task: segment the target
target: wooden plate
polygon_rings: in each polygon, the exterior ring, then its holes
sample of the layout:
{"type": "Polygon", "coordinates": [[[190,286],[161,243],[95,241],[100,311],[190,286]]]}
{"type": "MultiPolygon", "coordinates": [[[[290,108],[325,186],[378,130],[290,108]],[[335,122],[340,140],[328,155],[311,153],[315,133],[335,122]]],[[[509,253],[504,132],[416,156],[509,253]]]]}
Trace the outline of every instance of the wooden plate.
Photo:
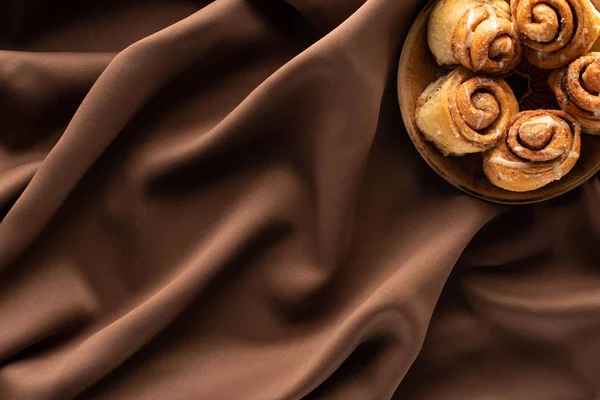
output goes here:
{"type": "MultiPolygon", "coordinates": [[[[526,192],[511,192],[492,185],[484,175],[481,154],[473,154],[460,157],[444,157],[425,139],[416,126],[415,117],[416,101],[425,88],[439,76],[449,72],[449,69],[438,66],[428,47],[427,40],[427,21],[433,2],[429,2],[417,17],[410,30],[403,46],[398,69],[397,91],[401,113],[410,138],[425,161],[442,177],[451,184],[461,190],[476,197],[492,202],[508,204],[522,204],[543,201],[563,194],[577,187],[593,176],[600,168],[600,136],[582,135],[582,147],[579,160],[573,169],[561,179],[537,190],[526,192]]],[[[539,70],[524,62],[513,75],[506,78],[520,102],[521,109],[540,107],[547,108],[556,108],[554,100],[549,88],[544,82],[548,71],[539,70]]]]}

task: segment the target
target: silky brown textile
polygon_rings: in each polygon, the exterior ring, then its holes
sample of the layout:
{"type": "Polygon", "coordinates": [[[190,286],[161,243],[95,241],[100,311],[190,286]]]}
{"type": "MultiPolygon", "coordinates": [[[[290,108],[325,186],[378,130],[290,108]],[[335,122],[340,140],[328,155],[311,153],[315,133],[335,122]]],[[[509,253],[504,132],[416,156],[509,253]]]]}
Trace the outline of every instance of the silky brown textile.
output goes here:
{"type": "Polygon", "coordinates": [[[86,399],[461,399],[591,400],[600,396],[600,180],[596,177],[573,193],[543,204],[512,208],[489,204],[463,195],[436,176],[419,157],[407,137],[398,110],[395,72],[403,37],[422,3],[415,0],[304,0],[128,1],[89,2],[8,0],[0,5],[0,211],[0,400],[86,399]]]}

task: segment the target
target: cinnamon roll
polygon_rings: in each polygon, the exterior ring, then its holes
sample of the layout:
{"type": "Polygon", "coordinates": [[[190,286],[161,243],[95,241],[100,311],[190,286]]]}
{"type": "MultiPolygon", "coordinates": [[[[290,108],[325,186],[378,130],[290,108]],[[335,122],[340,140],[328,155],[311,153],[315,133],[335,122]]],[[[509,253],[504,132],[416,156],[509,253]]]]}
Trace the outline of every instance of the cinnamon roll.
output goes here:
{"type": "Polygon", "coordinates": [[[499,78],[479,76],[463,67],[459,67],[429,85],[417,100],[416,121],[418,127],[428,141],[432,142],[444,155],[462,155],[469,153],[481,152],[494,146],[499,139],[505,134],[512,116],[518,112],[518,103],[512,91],[506,82],[499,78]]]}
{"type": "Polygon", "coordinates": [[[600,15],[590,0],[511,0],[511,8],[513,21],[517,28],[522,43],[524,47],[527,60],[532,64],[540,68],[553,69],[564,66],[576,58],[585,54],[590,50],[600,35],[600,15]]]}
{"type": "Polygon", "coordinates": [[[549,77],[549,84],[555,94],[560,107],[565,111],[577,118],[581,125],[583,133],[596,134],[600,134],[600,53],[594,52],[579,58],[574,61],[566,67],[552,72],[549,77]]]}
{"type": "Polygon", "coordinates": [[[521,46],[518,38],[518,34],[510,18],[510,7],[507,2],[500,0],[483,1],[473,0],[439,0],[433,8],[429,18],[428,27],[428,44],[439,65],[455,65],[459,64],[473,71],[491,74],[504,74],[510,72],[518,65],[521,55],[521,46]]]}
{"type": "Polygon", "coordinates": [[[521,112],[513,117],[507,136],[500,141],[498,146],[485,153],[483,165],[484,171],[490,182],[499,187],[510,191],[521,192],[534,190],[544,186],[553,181],[558,180],[572,169],[579,157],[581,142],[581,128],[577,120],[565,112],[556,110],[532,110],[521,112]]]}

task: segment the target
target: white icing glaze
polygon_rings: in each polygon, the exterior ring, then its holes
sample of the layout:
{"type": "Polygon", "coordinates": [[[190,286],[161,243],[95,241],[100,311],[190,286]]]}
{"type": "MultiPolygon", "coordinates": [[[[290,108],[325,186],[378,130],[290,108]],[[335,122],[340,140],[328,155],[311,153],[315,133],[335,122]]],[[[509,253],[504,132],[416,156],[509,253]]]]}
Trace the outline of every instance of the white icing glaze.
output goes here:
{"type": "Polygon", "coordinates": [[[504,60],[500,60],[499,63],[499,69],[503,69],[504,67],[504,60]]]}
{"type": "Polygon", "coordinates": [[[475,14],[474,8],[470,8],[468,13],[467,16],[466,27],[468,30],[467,36],[464,43],[463,42],[462,49],[463,53],[470,49],[472,44],[474,34],[472,25],[473,25],[475,14]]]}
{"type": "Polygon", "coordinates": [[[560,164],[557,162],[553,164],[553,171],[556,175],[560,177],[563,175],[563,171],[560,164]]]}
{"type": "Polygon", "coordinates": [[[471,25],[473,24],[474,17],[475,15],[474,8],[470,8],[467,18],[467,22],[466,22],[468,30],[469,29],[471,29],[471,25]]]}
{"type": "Polygon", "coordinates": [[[487,9],[489,13],[489,17],[488,18],[492,25],[492,29],[495,31],[499,30],[498,29],[498,26],[497,19],[494,8],[490,6],[488,6],[487,9]]]}
{"type": "Polygon", "coordinates": [[[471,48],[474,35],[474,33],[473,31],[469,31],[467,35],[467,37],[465,41],[464,46],[465,49],[469,49],[471,48]]]}
{"type": "Polygon", "coordinates": [[[503,158],[499,157],[493,157],[489,159],[490,163],[503,166],[510,168],[526,168],[532,166],[528,163],[518,162],[507,160],[503,158]]]}
{"type": "Polygon", "coordinates": [[[545,57],[544,53],[540,51],[536,51],[535,53],[537,60],[538,58],[538,63],[542,66],[544,62],[544,57],[545,57]]]}
{"type": "Polygon", "coordinates": [[[485,113],[482,111],[480,111],[480,113],[477,124],[477,129],[481,129],[481,127],[484,121],[485,117],[485,113]]]}
{"type": "Polygon", "coordinates": [[[545,124],[547,128],[561,127],[562,125],[549,116],[548,115],[544,115],[544,116],[535,117],[525,122],[520,126],[523,127],[530,125],[545,124]]]}
{"type": "Polygon", "coordinates": [[[575,158],[575,159],[579,158],[579,153],[578,153],[574,151],[570,151],[568,157],[571,158],[575,158]]]}
{"type": "Polygon", "coordinates": [[[539,152],[553,156],[558,156],[562,155],[564,151],[559,149],[550,148],[546,148],[542,150],[539,152]]]}
{"type": "MultiPolygon", "coordinates": [[[[551,148],[546,148],[539,151],[541,153],[550,155],[555,157],[560,155],[563,154],[563,150],[551,148]]],[[[519,145],[517,145],[512,149],[516,152],[520,152],[528,150],[527,149],[519,145]]]]}
{"type": "Polygon", "coordinates": [[[597,106],[596,108],[594,101],[594,98],[591,94],[589,97],[589,100],[591,104],[594,116],[598,118],[600,118],[600,108],[599,110],[597,106]]]}

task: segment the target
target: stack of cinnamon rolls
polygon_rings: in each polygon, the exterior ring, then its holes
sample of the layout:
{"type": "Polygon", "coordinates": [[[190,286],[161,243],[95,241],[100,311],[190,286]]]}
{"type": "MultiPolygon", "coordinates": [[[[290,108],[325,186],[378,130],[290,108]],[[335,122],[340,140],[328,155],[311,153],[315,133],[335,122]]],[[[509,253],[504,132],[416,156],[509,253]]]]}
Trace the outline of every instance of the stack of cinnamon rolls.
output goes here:
{"type": "Polygon", "coordinates": [[[416,123],[427,140],[446,156],[457,156],[480,152],[483,156],[483,171],[492,184],[510,191],[528,191],[537,189],[563,177],[575,166],[580,154],[582,133],[600,135],[600,52],[591,51],[600,36],[600,14],[590,0],[511,0],[510,4],[503,0],[438,0],[431,11],[428,24],[428,44],[438,64],[456,68],[429,85],[417,100],[416,123]],[[537,68],[552,69],[548,82],[555,95],[561,110],[530,110],[520,112],[517,99],[503,77],[518,66],[522,57],[537,68]]]}

